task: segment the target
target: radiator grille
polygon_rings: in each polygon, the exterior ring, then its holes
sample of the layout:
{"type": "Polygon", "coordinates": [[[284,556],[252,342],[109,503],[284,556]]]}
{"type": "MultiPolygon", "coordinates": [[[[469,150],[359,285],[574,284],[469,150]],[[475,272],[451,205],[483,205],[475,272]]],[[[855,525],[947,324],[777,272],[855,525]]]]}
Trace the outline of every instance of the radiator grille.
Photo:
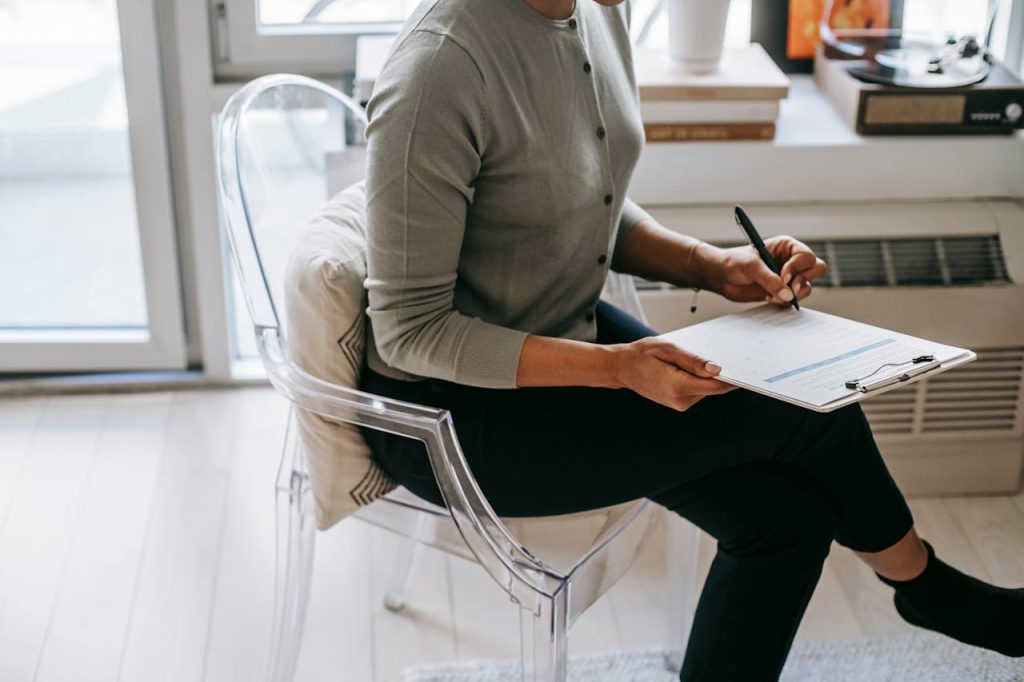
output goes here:
{"type": "Polygon", "coordinates": [[[818,286],[837,286],[839,282],[846,286],[867,286],[888,283],[888,270],[883,254],[883,242],[876,240],[870,241],[846,240],[821,243],[812,242],[807,245],[829,263],[829,270],[824,277],[814,283],[818,286]]]}
{"type": "MultiPolygon", "coordinates": [[[[1009,282],[1001,241],[998,235],[977,236],[857,240],[859,239],[807,240],[807,245],[829,263],[829,273],[814,282],[816,286],[837,287],[878,286],[959,286],[1009,282]]],[[[637,278],[636,283],[638,290],[662,290],[674,287],[637,278]]],[[[738,246],[741,242],[717,242],[722,247],[738,246]]]]}
{"type": "Polygon", "coordinates": [[[922,432],[1015,430],[1019,422],[1022,374],[1024,366],[1024,347],[989,349],[978,353],[978,360],[928,380],[922,424],[922,432]]]}
{"type": "Polygon", "coordinates": [[[978,360],[910,386],[867,400],[862,404],[875,433],[880,434],[1005,432],[1018,430],[1023,426],[1021,397],[1024,372],[1024,347],[1009,347],[978,350],[978,360]]]}
{"type": "Polygon", "coordinates": [[[917,386],[909,386],[904,388],[894,390],[862,402],[862,406],[875,434],[909,434],[914,432],[914,418],[917,399],[917,386]]]}
{"type": "Polygon", "coordinates": [[[1009,282],[1001,242],[998,235],[905,239],[845,240],[812,241],[807,244],[829,262],[831,271],[816,284],[827,286],[942,286],[999,283],[1009,282]]]}

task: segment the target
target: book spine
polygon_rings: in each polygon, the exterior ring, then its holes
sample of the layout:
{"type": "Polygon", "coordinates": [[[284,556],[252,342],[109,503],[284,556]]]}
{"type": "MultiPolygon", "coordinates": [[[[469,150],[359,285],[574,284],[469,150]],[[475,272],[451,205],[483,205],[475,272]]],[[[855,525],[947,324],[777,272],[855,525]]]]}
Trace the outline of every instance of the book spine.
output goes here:
{"type": "Polygon", "coordinates": [[[642,101],[678,101],[682,100],[691,101],[695,100],[700,101],[710,100],[717,101],[751,101],[778,100],[785,99],[788,95],[789,88],[785,86],[766,87],[748,86],[694,86],[639,84],[639,96],[642,101]]]}
{"type": "Polygon", "coordinates": [[[675,141],[750,140],[770,140],[774,138],[776,129],[775,123],[681,123],[677,124],[665,123],[644,124],[645,137],[648,142],[675,141]]]}
{"type": "Polygon", "coordinates": [[[695,123],[758,122],[773,121],[779,116],[780,106],[778,101],[680,101],[676,102],[660,101],[640,101],[641,118],[648,123],[695,123]]]}

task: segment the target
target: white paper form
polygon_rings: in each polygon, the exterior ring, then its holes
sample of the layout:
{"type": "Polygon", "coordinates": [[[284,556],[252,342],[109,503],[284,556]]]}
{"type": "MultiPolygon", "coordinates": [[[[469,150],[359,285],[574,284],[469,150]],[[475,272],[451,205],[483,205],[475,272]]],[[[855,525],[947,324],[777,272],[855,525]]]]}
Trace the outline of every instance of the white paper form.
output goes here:
{"type": "Polygon", "coordinates": [[[722,366],[720,378],[724,381],[816,409],[831,409],[866,396],[862,392],[844,386],[848,380],[875,381],[904,373],[913,368],[912,358],[929,354],[944,365],[966,361],[974,358],[971,351],[922,339],[804,308],[800,310],[765,305],[737,314],[729,315],[661,335],[680,346],[722,366]],[[898,365],[884,367],[888,362],[898,365]]]}

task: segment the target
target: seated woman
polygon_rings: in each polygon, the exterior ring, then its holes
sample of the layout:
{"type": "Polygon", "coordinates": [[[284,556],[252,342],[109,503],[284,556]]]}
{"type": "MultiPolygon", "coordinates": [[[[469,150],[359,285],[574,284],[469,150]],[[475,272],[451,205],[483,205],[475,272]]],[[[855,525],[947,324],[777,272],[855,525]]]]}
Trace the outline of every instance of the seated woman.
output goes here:
{"type": "MultiPolygon", "coordinates": [[[[907,503],[887,470],[859,406],[821,415],[723,384],[716,363],[652,337],[654,331],[598,299],[609,268],[685,287],[700,287],[735,301],[767,301],[779,305],[807,297],[827,266],[807,246],[787,236],[767,240],[782,275],[773,274],[750,247],[720,249],[662,227],[625,196],[643,141],[628,29],[628,6],[616,0],[425,0],[410,18],[391,52],[369,104],[367,201],[369,236],[368,290],[372,337],[361,387],[366,391],[449,409],[471,469],[497,513],[508,516],[565,514],[647,497],[692,521],[718,540],[718,551],[700,598],[681,680],[770,680],[778,677],[833,540],[858,554],[895,592],[895,607],[907,621],[1011,656],[1024,656],[1024,590],[1000,589],[972,578],[943,563],[917,535],[907,503]]],[[[436,504],[442,501],[421,442],[367,430],[366,437],[381,466],[406,488],[436,504]]]]}

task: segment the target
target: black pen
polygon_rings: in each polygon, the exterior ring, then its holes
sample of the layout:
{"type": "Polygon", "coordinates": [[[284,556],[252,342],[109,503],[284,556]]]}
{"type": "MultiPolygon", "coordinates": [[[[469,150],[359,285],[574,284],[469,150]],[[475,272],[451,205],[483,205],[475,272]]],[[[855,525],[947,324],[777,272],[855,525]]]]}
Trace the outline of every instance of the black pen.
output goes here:
{"type": "MultiPolygon", "coordinates": [[[[737,205],[735,208],[735,219],[737,223],[745,233],[748,239],[757,251],[764,263],[776,274],[781,276],[781,270],[771,254],[767,249],[762,239],[742,207],[737,205]]],[[[797,310],[801,310],[794,292],[793,298],[789,303],[797,310]]]]}

